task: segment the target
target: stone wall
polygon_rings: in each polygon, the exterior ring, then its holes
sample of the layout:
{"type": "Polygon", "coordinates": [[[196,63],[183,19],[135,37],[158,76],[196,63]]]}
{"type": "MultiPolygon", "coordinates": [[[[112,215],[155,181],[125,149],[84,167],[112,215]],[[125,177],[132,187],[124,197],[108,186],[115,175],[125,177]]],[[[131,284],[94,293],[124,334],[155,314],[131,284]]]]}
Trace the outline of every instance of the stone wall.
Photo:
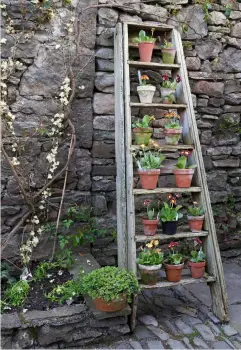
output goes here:
{"type": "MultiPolygon", "coordinates": [[[[240,163],[241,147],[240,136],[235,130],[234,122],[240,127],[241,97],[240,81],[241,77],[241,4],[235,3],[228,22],[224,14],[226,0],[214,5],[207,24],[204,20],[204,14],[201,7],[187,0],[164,0],[145,3],[140,0],[136,0],[130,5],[123,6],[127,2],[123,0],[100,0],[99,4],[112,4],[115,8],[92,8],[87,15],[81,15],[81,33],[83,40],[80,56],[75,68],[79,78],[78,83],[85,89],[79,89],[73,105],[73,120],[77,133],[77,143],[75,153],[70,166],[64,209],[73,204],[89,204],[94,206],[98,222],[103,225],[116,227],[115,205],[115,189],[114,106],[114,62],[113,44],[115,24],[119,21],[155,21],[181,27],[180,23],[186,22],[190,25],[188,31],[183,34],[186,60],[203,151],[212,203],[223,226],[219,230],[219,237],[223,248],[238,246],[239,239],[236,233],[241,228],[241,216],[237,215],[238,222],[233,217],[233,212],[241,213],[241,172],[240,163]],[[221,232],[225,225],[229,231],[226,237],[221,232]],[[234,196],[235,201],[230,210],[230,196],[234,196]],[[233,230],[230,234],[230,215],[233,230]],[[170,12],[176,14],[170,19],[170,12]],[[229,201],[223,205],[228,196],[229,201]]],[[[53,116],[57,109],[55,98],[58,93],[66,72],[64,62],[69,48],[60,54],[56,45],[64,40],[64,26],[70,15],[69,9],[63,7],[61,1],[55,1],[59,13],[63,21],[59,23],[54,17],[47,26],[48,34],[43,29],[39,31],[26,43],[21,43],[17,53],[19,60],[24,64],[22,70],[12,77],[8,90],[9,105],[16,116],[16,130],[18,135],[32,135],[35,128],[53,116]]],[[[2,236],[6,235],[27,210],[11,172],[3,158],[2,160],[2,236]]],[[[33,180],[29,187],[34,191],[45,182],[46,156],[50,146],[47,138],[33,135],[26,145],[22,161],[26,161],[26,168],[33,180]]],[[[113,237],[108,237],[96,243],[93,247],[92,252],[101,264],[116,264],[116,249],[113,237]]],[[[17,259],[18,244],[22,231],[20,230],[11,240],[4,252],[3,257],[17,259]]],[[[6,0],[7,8],[11,11],[16,27],[20,18],[18,1],[6,0]]],[[[64,179],[59,179],[54,185],[52,191],[53,205],[60,202],[60,190],[64,179]]],[[[36,258],[45,258],[49,253],[52,244],[45,242],[37,250],[36,258]]],[[[10,55],[11,37],[3,32],[8,41],[1,53],[5,59],[10,55]]],[[[68,149],[63,144],[59,156],[60,165],[66,160],[68,149]]],[[[77,1],[77,12],[82,7],[89,5],[89,0],[77,1]]],[[[50,219],[55,220],[57,212],[54,206],[50,210],[50,219]]],[[[99,0],[92,0],[90,4],[97,5],[99,0]]],[[[7,149],[11,139],[5,138],[7,149]]]]}

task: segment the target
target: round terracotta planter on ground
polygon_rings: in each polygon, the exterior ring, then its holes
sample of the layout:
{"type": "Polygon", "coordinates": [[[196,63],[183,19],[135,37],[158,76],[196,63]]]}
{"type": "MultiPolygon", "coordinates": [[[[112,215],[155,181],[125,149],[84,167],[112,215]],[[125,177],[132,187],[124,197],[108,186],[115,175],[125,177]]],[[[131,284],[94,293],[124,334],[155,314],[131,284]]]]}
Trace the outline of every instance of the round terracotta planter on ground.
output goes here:
{"type": "Polygon", "coordinates": [[[144,230],[144,234],[147,236],[154,236],[156,234],[158,222],[158,219],[154,220],[150,220],[143,218],[142,217],[142,221],[144,230]]]}
{"type": "Polygon", "coordinates": [[[167,104],[171,104],[176,103],[176,90],[174,89],[166,88],[162,87],[161,89],[160,87],[161,95],[162,103],[167,104]]]}
{"type": "Polygon", "coordinates": [[[139,48],[140,61],[143,62],[151,62],[154,45],[154,43],[147,42],[143,42],[138,44],[139,48]]]}
{"type": "Polygon", "coordinates": [[[200,216],[189,216],[189,215],[187,216],[190,229],[193,232],[200,232],[202,230],[204,218],[204,215],[200,216]]]}
{"type": "Polygon", "coordinates": [[[139,269],[141,274],[141,280],[143,284],[150,285],[155,285],[158,281],[160,278],[160,270],[162,266],[162,264],[156,265],[151,266],[138,264],[139,269]]]}
{"type": "Polygon", "coordinates": [[[176,186],[179,188],[188,188],[191,186],[192,178],[194,173],[194,169],[174,169],[173,172],[174,173],[176,186]]]}
{"type": "Polygon", "coordinates": [[[191,272],[192,278],[198,279],[203,277],[204,275],[206,263],[205,261],[201,262],[194,262],[188,261],[188,267],[190,268],[191,272]]]}
{"type": "Polygon", "coordinates": [[[139,86],[138,85],[137,90],[139,97],[141,103],[152,103],[152,101],[154,96],[155,90],[156,92],[156,87],[151,85],[146,85],[144,86],[139,86]]]}
{"type": "Polygon", "coordinates": [[[181,280],[182,270],[184,266],[184,263],[177,265],[172,265],[165,263],[164,264],[167,280],[170,282],[179,282],[181,280]]]}
{"type": "Polygon", "coordinates": [[[145,144],[143,145],[148,145],[150,139],[152,135],[153,129],[151,128],[135,128],[134,127],[133,132],[135,136],[135,143],[136,145],[140,145],[145,144]]]}
{"type": "Polygon", "coordinates": [[[127,304],[127,298],[125,294],[121,294],[119,299],[116,299],[109,302],[106,302],[102,297],[93,299],[94,304],[97,310],[107,312],[114,312],[119,311],[125,308],[127,304]]]}
{"type": "Polygon", "coordinates": [[[138,170],[138,173],[140,177],[141,185],[143,189],[155,189],[157,186],[158,178],[160,173],[160,169],[151,169],[149,170],[138,170]]]}
{"type": "Polygon", "coordinates": [[[162,226],[163,234],[170,235],[172,235],[176,233],[177,231],[177,221],[170,221],[168,222],[162,222],[162,226]]]}
{"type": "Polygon", "coordinates": [[[165,139],[167,144],[170,145],[177,145],[180,139],[182,132],[182,128],[178,129],[171,129],[165,128],[164,131],[165,139]]]}
{"type": "Polygon", "coordinates": [[[162,54],[162,59],[163,63],[172,64],[173,64],[175,60],[176,50],[171,48],[169,49],[162,48],[161,52],[162,54]]]}

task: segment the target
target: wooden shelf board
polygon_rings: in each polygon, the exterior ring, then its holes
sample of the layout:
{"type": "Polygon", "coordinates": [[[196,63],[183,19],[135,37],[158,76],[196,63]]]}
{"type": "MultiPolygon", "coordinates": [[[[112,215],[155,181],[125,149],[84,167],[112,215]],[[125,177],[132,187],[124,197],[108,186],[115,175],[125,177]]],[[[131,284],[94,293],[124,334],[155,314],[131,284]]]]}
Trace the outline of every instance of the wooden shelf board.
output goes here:
{"type": "Polygon", "coordinates": [[[157,188],[153,190],[141,189],[133,189],[133,194],[137,195],[148,194],[168,193],[177,193],[194,192],[201,192],[201,187],[180,188],[171,188],[165,187],[167,188],[157,188]]]}
{"type": "Polygon", "coordinates": [[[148,236],[141,234],[136,234],[135,237],[135,241],[138,242],[144,242],[149,241],[154,239],[161,240],[170,240],[184,238],[203,237],[208,236],[208,231],[201,231],[199,232],[179,232],[173,235],[167,235],[160,233],[162,234],[156,234],[153,236],[148,236]]]}
{"type": "Polygon", "coordinates": [[[128,64],[131,66],[137,67],[150,68],[157,68],[165,70],[179,69],[180,67],[180,65],[178,64],[167,64],[163,63],[149,62],[131,61],[128,61],[128,64]]]}
{"type": "Polygon", "coordinates": [[[195,279],[188,276],[186,277],[183,276],[180,282],[169,282],[166,280],[162,280],[155,285],[148,285],[140,284],[140,287],[143,289],[163,288],[166,287],[173,287],[177,285],[183,285],[195,283],[204,283],[215,282],[216,280],[217,279],[213,276],[207,276],[207,278],[195,279]]]}
{"type": "Polygon", "coordinates": [[[174,29],[174,27],[170,25],[161,23],[162,24],[151,24],[143,22],[140,23],[136,22],[135,22],[128,21],[123,23],[126,23],[129,27],[134,28],[142,28],[140,29],[147,28],[155,28],[157,30],[167,32],[165,31],[170,31],[174,29]]]}
{"type": "MultiPolygon", "coordinates": [[[[158,148],[159,150],[170,151],[175,151],[181,149],[181,150],[184,149],[184,150],[187,149],[187,150],[194,149],[194,145],[189,145],[179,144],[177,145],[159,145],[158,148]]],[[[132,145],[131,148],[131,150],[138,150],[142,148],[141,145],[132,145]]],[[[146,148],[150,147],[147,144],[146,148]]]]}
{"type": "Polygon", "coordinates": [[[142,103],[130,102],[130,106],[133,107],[158,107],[166,109],[184,109],[188,106],[185,104],[171,104],[153,103],[142,103]]]}

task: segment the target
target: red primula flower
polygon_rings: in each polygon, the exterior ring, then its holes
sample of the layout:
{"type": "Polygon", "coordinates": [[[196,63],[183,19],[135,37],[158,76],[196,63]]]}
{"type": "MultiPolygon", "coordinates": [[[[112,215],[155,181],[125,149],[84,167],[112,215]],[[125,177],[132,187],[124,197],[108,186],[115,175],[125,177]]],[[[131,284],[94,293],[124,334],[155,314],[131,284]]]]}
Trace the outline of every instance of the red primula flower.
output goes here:
{"type": "Polygon", "coordinates": [[[194,241],[198,244],[202,244],[202,241],[197,237],[198,238],[194,238],[194,241]]]}
{"type": "Polygon", "coordinates": [[[152,202],[151,200],[147,199],[143,202],[144,207],[145,206],[149,205],[148,204],[152,202]]]}
{"type": "Polygon", "coordinates": [[[169,243],[168,248],[172,249],[173,248],[178,246],[180,244],[177,242],[173,242],[173,241],[169,243]]]}
{"type": "Polygon", "coordinates": [[[178,84],[181,80],[181,78],[178,74],[176,77],[176,81],[178,84]]]}
{"type": "Polygon", "coordinates": [[[164,74],[163,77],[162,77],[164,81],[168,81],[169,79],[168,75],[166,74],[164,74]]]}

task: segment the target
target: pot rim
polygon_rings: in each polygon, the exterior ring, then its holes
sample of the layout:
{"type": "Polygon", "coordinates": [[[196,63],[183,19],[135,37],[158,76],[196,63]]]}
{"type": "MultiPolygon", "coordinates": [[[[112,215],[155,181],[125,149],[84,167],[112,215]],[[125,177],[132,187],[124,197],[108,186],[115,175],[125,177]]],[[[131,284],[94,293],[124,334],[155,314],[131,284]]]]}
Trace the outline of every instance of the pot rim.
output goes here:
{"type": "Polygon", "coordinates": [[[207,266],[206,265],[206,261],[198,262],[191,262],[189,259],[188,262],[188,266],[201,267],[207,266]]]}
{"type": "Polygon", "coordinates": [[[178,134],[182,134],[182,127],[179,128],[181,129],[172,129],[164,128],[164,134],[170,135],[172,134],[176,134],[174,135],[178,134]]]}
{"type": "Polygon", "coordinates": [[[146,42],[148,41],[144,42],[138,43],[138,47],[139,45],[143,45],[144,43],[144,45],[149,44],[150,46],[150,44],[154,46],[154,43],[152,42],[146,42]]]}
{"type": "Polygon", "coordinates": [[[158,223],[160,221],[158,219],[154,219],[150,220],[151,219],[147,219],[144,217],[142,217],[143,225],[144,223],[145,221],[145,223],[151,225],[149,224],[153,224],[153,225],[158,223]]]}
{"type": "Polygon", "coordinates": [[[174,168],[173,171],[174,174],[186,175],[189,174],[194,174],[195,169],[194,168],[190,169],[178,169],[174,168]]]}
{"type": "Polygon", "coordinates": [[[161,48],[161,51],[175,51],[176,53],[176,49],[172,48],[161,48]]]}
{"type": "Polygon", "coordinates": [[[137,91],[143,91],[141,90],[148,91],[156,91],[156,86],[150,85],[145,85],[143,86],[137,86],[137,91]]]}
{"type": "Polygon", "coordinates": [[[176,265],[169,264],[165,262],[163,264],[165,268],[166,270],[166,268],[172,270],[176,269],[180,270],[178,269],[183,269],[184,267],[184,263],[176,265]]]}
{"type": "Polygon", "coordinates": [[[196,221],[200,221],[204,219],[204,215],[199,216],[195,216],[187,215],[188,220],[192,221],[191,220],[193,221],[198,220],[196,221]]]}
{"type": "Polygon", "coordinates": [[[143,133],[151,133],[153,132],[153,128],[149,127],[145,128],[137,127],[138,128],[134,128],[132,129],[134,133],[142,132],[143,133]]]}
{"type": "Polygon", "coordinates": [[[113,302],[116,302],[121,301],[127,299],[127,293],[125,292],[120,292],[119,297],[119,298],[114,299],[110,301],[104,301],[106,300],[102,297],[91,298],[94,300],[99,300],[104,302],[105,303],[109,304],[113,302]]]}
{"type": "Polygon", "coordinates": [[[142,170],[138,169],[138,174],[141,175],[159,175],[160,173],[160,169],[154,169],[142,170]]]}
{"type": "Polygon", "coordinates": [[[165,87],[160,87],[160,90],[164,89],[162,90],[167,90],[171,91],[176,92],[176,89],[165,87]]]}
{"type": "Polygon", "coordinates": [[[162,266],[162,264],[154,265],[143,265],[138,263],[138,265],[139,269],[144,270],[152,271],[159,270],[162,266]]]}
{"type": "Polygon", "coordinates": [[[161,222],[165,224],[166,223],[175,223],[179,220],[169,221],[162,221],[161,219],[161,222]]]}

